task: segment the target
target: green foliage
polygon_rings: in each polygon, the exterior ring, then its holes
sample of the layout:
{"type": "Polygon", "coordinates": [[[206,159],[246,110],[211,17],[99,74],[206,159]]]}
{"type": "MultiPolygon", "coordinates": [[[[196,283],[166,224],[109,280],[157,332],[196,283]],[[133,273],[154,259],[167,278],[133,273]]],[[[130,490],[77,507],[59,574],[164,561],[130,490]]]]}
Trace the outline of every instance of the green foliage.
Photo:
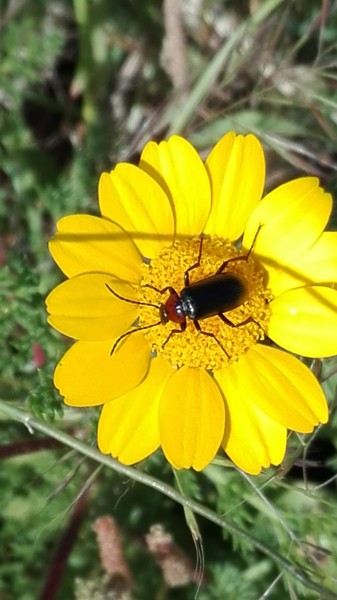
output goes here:
{"type": "MultiPolygon", "coordinates": [[[[5,598],[21,598],[25,600],[35,600],[37,591],[34,581],[41,587],[41,577],[53,555],[55,539],[59,538],[63,528],[69,517],[69,506],[76,496],[84,476],[68,460],[68,464],[61,463],[59,451],[53,455],[49,452],[30,454],[6,460],[6,468],[2,468],[0,475],[1,495],[1,530],[0,569],[0,593],[5,598]],[[69,478],[69,470],[73,471],[73,479],[69,478]],[[66,485],[62,485],[67,477],[66,485]]],[[[89,566],[89,556],[83,556],[83,573],[89,566]]],[[[78,457],[75,457],[75,465],[79,465],[78,457]]]]}
{"type": "MultiPolygon", "coordinates": [[[[336,196],[336,87],[335,62],[337,23],[334,8],[313,0],[275,1],[269,16],[259,19],[268,2],[225,2],[214,0],[192,3],[185,21],[189,86],[182,107],[159,60],[165,31],[161,3],[151,0],[118,2],[77,0],[28,0],[24,2],[4,2],[1,8],[0,120],[0,398],[53,426],[87,443],[90,449],[95,442],[97,411],[66,410],[52,383],[53,368],[69,343],[47,327],[44,296],[62,277],[49,256],[47,245],[61,216],[77,212],[97,214],[97,182],[99,174],[120,160],[136,160],[145,140],[164,138],[169,128],[182,130],[202,152],[228,130],[257,133],[265,144],[271,175],[281,182],[306,173],[319,176],[324,186],[336,196]],[[234,34],[241,29],[242,33],[234,44],[234,34]]],[[[331,409],[330,423],[311,436],[291,436],[284,468],[248,479],[224,461],[207,468],[203,473],[181,472],[175,478],[159,451],[136,470],[176,487],[185,499],[195,500],[224,519],[224,526],[198,516],[158,491],[127,479],[106,467],[98,473],[94,462],[65,446],[56,447],[27,423],[25,427],[2,415],[0,422],[0,600],[35,600],[43,588],[59,547],[66,556],[65,572],[57,581],[57,599],[98,600],[117,597],[107,582],[92,524],[103,515],[113,516],[119,533],[123,557],[130,570],[133,586],[124,597],[137,600],[150,598],[216,600],[254,600],[258,598],[309,600],[325,597],[289,575],[264,548],[276,551],[337,597],[335,570],[337,551],[336,498],[337,463],[336,358],[324,360],[320,374],[331,409]],[[153,525],[160,524],[189,564],[190,583],[176,588],[165,583],[159,561],[147,548],[145,538],[153,525]],[[67,554],[61,538],[73,520],[77,497],[85,497],[85,506],[67,554]]],[[[336,230],[336,208],[329,226],[336,230]]]]}

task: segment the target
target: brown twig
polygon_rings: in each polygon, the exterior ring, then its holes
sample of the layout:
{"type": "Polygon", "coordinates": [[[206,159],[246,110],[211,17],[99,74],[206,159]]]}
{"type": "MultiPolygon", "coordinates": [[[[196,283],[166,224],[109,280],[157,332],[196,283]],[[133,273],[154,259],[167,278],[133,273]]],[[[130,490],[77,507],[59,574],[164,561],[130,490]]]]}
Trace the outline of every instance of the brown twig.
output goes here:
{"type": "Polygon", "coordinates": [[[188,80],[187,75],[186,46],[185,35],[182,20],[182,4],[181,0],[164,0],[163,7],[163,14],[165,30],[165,36],[163,42],[161,54],[161,65],[171,79],[173,87],[177,91],[182,92],[186,89],[188,80]]]}

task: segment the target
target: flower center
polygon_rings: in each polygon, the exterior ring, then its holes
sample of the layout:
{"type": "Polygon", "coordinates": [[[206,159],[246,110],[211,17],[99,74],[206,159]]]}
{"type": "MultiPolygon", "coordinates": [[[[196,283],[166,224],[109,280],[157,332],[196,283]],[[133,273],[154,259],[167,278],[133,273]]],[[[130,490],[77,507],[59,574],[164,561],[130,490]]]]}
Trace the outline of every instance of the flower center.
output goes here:
{"type": "MultiPolygon", "coordinates": [[[[271,299],[270,292],[264,287],[264,271],[252,254],[248,256],[247,251],[239,251],[230,241],[217,238],[203,238],[199,263],[200,238],[192,238],[176,242],[148,264],[143,264],[143,277],[139,292],[139,301],[151,303],[157,306],[139,306],[139,327],[145,327],[160,321],[160,313],[157,307],[161,304],[168,318],[168,322],[149,328],[145,334],[155,352],[163,356],[174,366],[179,367],[183,365],[211,370],[218,370],[241,355],[263,338],[268,324],[270,312],[268,304],[271,299]],[[202,294],[198,295],[193,288],[187,290],[187,302],[181,302],[181,293],[185,286],[184,277],[187,270],[190,284],[212,278],[222,265],[221,273],[229,274],[216,284],[213,290],[210,279],[201,285],[202,294]],[[197,310],[201,316],[196,323],[187,315],[189,308],[197,310]],[[175,296],[170,290],[160,293],[169,286],[175,291],[175,296]],[[223,320],[214,312],[223,314],[223,320]],[[170,305],[165,304],[171,295],[170,305]],[[233,299],[236,307],[232,309],[233,299]],[[212,316],[208,316],[208,312],[213,312],[212,316]]],[[[186,300],[185,291],[182,300],[186,300]]]]}

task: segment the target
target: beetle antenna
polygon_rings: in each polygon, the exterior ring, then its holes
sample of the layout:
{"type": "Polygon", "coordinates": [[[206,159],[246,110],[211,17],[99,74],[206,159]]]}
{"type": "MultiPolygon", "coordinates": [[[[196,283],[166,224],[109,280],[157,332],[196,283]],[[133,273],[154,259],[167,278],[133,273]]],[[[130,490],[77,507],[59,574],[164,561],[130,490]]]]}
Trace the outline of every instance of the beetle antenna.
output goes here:
{"type": "Polygon", "coordinates": [[[145,302],[132,300],[124,297],[120,295],[115,291],[111,288],[109,284],[105,283],[105,285],[110,292],[115,296],[123,301],[138,305],[148,306],[160,309],[160,305],[157,305],[153,303],[149,303],[145,302]]]}
{"type": "Polygon", "coordinates": [[[161,324],[161,321],[159,321],[153,324],[140,327],[126,332],[118,337],[116,341],[114,343],[112,348],[110,352],[110,356],[112,356],[117,346],[121,341],[121,340],[125,338],[133,333],[147,329],[157,326],[161,324]]]}

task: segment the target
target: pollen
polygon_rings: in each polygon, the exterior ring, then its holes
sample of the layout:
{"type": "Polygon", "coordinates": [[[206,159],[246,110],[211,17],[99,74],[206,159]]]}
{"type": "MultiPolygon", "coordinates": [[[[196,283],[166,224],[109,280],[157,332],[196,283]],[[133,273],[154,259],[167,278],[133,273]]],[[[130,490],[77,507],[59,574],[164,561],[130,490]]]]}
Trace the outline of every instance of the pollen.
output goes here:
{"type": "Polygon", "coordinates": [[[153,306],[139,306],[139,327],[149,327],[145,334],[152,347],[153,352],[164,357],[175,367],[187,366],[215,371],[236,360],[251,347],[264,338],[264,333],[267,329],[270,314],[269,303],[272,298],[265,284],[265,272],[253,254],[244,249],[238,250],[230,241],[219,238],[203,238],[200,255],[201,239],[196,237],[174,242],[173,246],[165,250],[149,264],[143,264],[143,274],[138,297],[139,301],[153,304],[153,306]],[[237,274],[246,284],[245,302],[233,310],[218,310],[225,316],[226,323],[217,315],[199,320],[200,332],[196,327],[194,322],[187,317],[185,330],[181,331],[180,325],[170,321],[165,324],[159,323],[159,307],[165,303],[170,294],[168,287],[173,288],[179,296],[185,286],[184,277],[187,270],[190,284],[214,275],[220,267],[224,267],[221,272],[237,274]]]}

